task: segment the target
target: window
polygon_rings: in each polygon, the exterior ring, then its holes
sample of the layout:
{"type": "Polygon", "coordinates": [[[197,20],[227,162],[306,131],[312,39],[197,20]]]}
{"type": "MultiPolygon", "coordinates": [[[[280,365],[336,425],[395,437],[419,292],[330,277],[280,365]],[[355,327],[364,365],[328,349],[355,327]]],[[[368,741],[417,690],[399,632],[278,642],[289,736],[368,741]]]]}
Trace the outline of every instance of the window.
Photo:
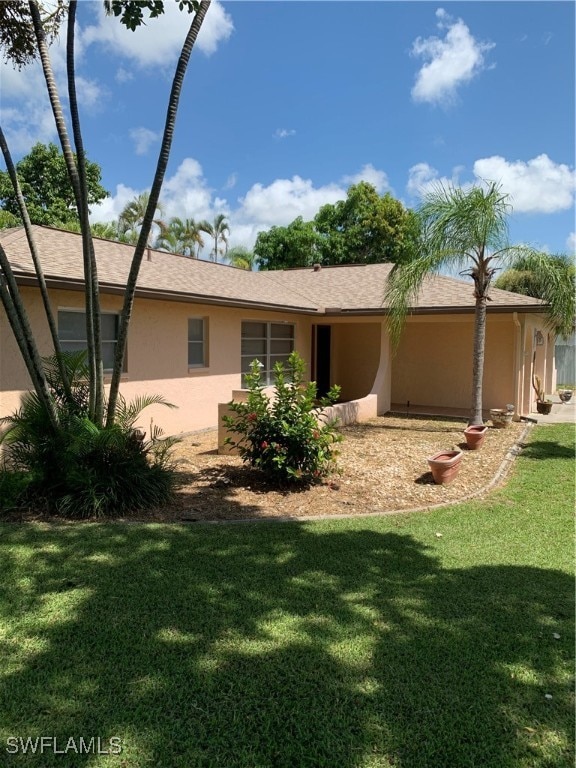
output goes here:
{"type": "Polygon", "coordinates": [[[204,318],[190,318],[188,321],[188,367],[207,367],[206,341],[206,329],[207,323],[204,318]]]}
{"type": "Polygon", "coordinates": [[[241,360],[242,386],[245,386],[245,374],[250,371],[250,365],[254,359],[258,359],[262,366],[262,382],[266,384],[273,384],[273,373],[274,365],[278,362],[286,364],[290,354],[294,349],[294,325],[286,323],[260,322],[247,321],[242,323],[241,340],[241,360]]]}
{"type": "MultiPolygon", "coordinates": [[[[85,312],[72,310],[59,310],[58,315],[58,335],[63,351],[78,351],[87,349],[86,328],[86,317],[85,312]]],[[[117,314],[107,313],[101,313],[101,336],[102,342],[101,346],[104,371],[111,372],[113,368],[115,351],[118,333],[118,326],[119,318],[117,314]]]]}

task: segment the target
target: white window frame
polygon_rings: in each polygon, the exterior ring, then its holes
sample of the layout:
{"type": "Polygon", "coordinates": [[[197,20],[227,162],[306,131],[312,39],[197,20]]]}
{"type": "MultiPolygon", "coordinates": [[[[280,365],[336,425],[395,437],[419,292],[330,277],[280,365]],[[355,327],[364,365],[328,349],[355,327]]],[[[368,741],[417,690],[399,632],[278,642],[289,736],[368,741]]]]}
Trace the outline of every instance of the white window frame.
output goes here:
{"type": "Polygon", "coordinates": [[[254,340],[261,340],[265,342],[266,353],[261,356],[250,354],[242,354],[241,348],[241,388],[245,388],[245,377],[246,371],[242,370],[243,366],[242,361],[258,359],[262,365],[263,378],[262,383],[268,387],[274,384],[273,370],[274,366],[271,360],[272,357],[277,357],[279,353],[272,353],[271,349],[273,341],[291,341],[291,349],[289,354],[295,350],[296,323],[284,321],[265,321],[257,319],[246,319],[241,321],[241,345],[244,338],[251,338],[254,340]],[[266,337],[245,337],[243,333],[243,326],[248,323],[256,323],[265,326],[266,337]],[[277,325],[287,326],[292,329],[292,337],[276,337],[272,336],[272,327],[277,325]]]}
{"type": "Polygon", "coordinates": [[[188,319],[188,342],[187,346],[188,352],[188,369],[191,371],[196,371],[200,369],[208,368],[208,318],[204,316],[190,316],[188,319]],[[201,321],[202,323],[202,339],[200,340],[195,339],[191,340],[190,337],[190,320],[201,321]],[[190,345],[195,344],[201,346],[202,352],[202,363],[190,363],[190,345]]]}
{"type": "MultiPolygon", "coordinates": [[[[85,344],[86,351],[88,347],[88,342],[86,338],[70,340],[62,340],[60,333],[60,314],[63,313],[80,315],[83,319],[83,323],[82,328],[85,333],[86,326],[86,311],[82,308],[59,307],[57,313],[58,333],[58,337],[61,345],[62,351],[66,352],[66,343],[80,344],[79,343],[85,344]]],[[[120,313],[112,311],[101,311],[101,316],[114,316],[116,319],[116,338],[112,339],[101,339],[101,343],[114,344],[114,354],[118,339],[118,335],[120,319],[120,313]]],[[[125,352],[122,371],[123,373],[127,371],[127,355],[125,352]]],[[[111,374],[114,368],[104,368],[104,374],[111,374]]]]}

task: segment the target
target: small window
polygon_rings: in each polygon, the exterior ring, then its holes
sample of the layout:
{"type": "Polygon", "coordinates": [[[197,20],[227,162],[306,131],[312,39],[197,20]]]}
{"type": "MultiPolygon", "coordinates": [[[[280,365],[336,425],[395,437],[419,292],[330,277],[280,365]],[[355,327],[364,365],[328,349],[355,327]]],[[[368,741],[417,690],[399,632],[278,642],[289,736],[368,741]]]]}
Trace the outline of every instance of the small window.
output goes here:
{"type": "Polygon", "coordinates": [[[247,321],[242,323],[241,338],[241,361],[242,387],[246,386],[245,374],[249,372],[252,361],[256,358],[262,365],[261,374],[263,383],[269,385],[274,383],[274,365],[279,362],[286,366],[290,354],[294,349],[294,341],[295,325],[288,323],[256,322],[247,321]]]}
{"type": "MultiPolygon", "coordinates": [[[[63,351],[76,351],[87,350],[86,325],[86,315],[84,311],[66,310],[58,310],[58,335],[63,351]]],[[[117,314],[107,313],[101,313],[101,348],[104,372],[109,372],[113,370],[115,351],[117,342],[119,318],[117,314]]]]}
{"type": "Polygon", "coordinates": [[[190,318],[188,321],[188,366],[197,368],[202,367],[207,367],[206,332],[207,321],[203,318],[190,318]]]}

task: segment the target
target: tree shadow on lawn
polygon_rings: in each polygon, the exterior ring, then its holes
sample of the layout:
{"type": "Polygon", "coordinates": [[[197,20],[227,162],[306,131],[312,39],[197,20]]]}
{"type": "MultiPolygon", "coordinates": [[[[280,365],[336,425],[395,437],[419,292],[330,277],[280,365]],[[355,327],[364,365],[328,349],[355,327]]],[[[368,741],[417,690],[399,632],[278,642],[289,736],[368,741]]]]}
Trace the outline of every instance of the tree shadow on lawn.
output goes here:
{"type": "Polygon", "coordinates": [[[124,525],[4,527],[1,539],[0,577],[5,596],[0,603],[0,623],[8,626],[2,642],[3,671],[0,675],[1,751],[8,736],[52,735],[65,744],[70,736],[122,737],[122,755],[4,755],[4,766],[70,766],[284,768],[303,766],[445,768],[570,765],[572,719],[568,685],[561,677],[561,666],[571,653],[573,583],[566,573],[506,565],[443,569],[431,550],[409,535],[348,526],[309,526],[292,523],[198,528],[124,525]],[[548,740],[549,762],[538,750],[548,740]]]}

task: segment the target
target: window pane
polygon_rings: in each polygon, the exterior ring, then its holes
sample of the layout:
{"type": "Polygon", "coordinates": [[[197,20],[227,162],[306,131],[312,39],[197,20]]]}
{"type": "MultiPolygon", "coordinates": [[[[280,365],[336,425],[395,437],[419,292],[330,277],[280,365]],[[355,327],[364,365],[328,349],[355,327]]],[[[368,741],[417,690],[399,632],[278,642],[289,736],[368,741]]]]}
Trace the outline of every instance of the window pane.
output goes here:
{"type": "Polygon", "coordinates": [[[202,342],[190,342],[188,346],[188,365],[193,366],[204,366],[204,346],[202,342]]]}
{"type": "Polygon", "coordinates": [[[58,311],[58,335],[61,341],[74,340],[86,340],[86,325],[85,314],[81,312],[58,311]]]}
{"type": "Polygon", "coordinates": [[[261,363],[263,361],[255,356],[241,356],[241,373],[245,373],[250,371],[251,364],[254,359],[258,359],[261,363]]]}
{"type": "Polygon", "coordinates": [[[270,344],[270,350],[271,354],[278,354],[289,355],[293,350],[293,340],[272,340],[270,344]]]}
{"type": "Polygon", "coordinates": [[[74,352],[78,351],[87,350],[87,345],[85,341],[71,342],[73,341],[62,341],[61,343],[62,351],[67,352],[74,352]]]}
{"type": "Polygon", "coordinates": [[[251,355],[255,357],[263,358],[266,354],[266,340],[248,339],[242,339],[241,346],[241,355],[251,355]]]}
{"type": "Polygon", "coordinates": [[[114,357],[116,345],[116,341],[107,341],[102,343],[102,356],[103,366],[104,370],[112,370],[114,365],[114,357]]]}
{"type": "Polygon", "coordinates": [[[104,342],[114,342],[117,338],[117,334],[118,316],[114,314],[101,314],[101,337],[104,342]]]}
{"type": "Polygon", "coordinates": [[[250,322],[242,322],[242,331],[241,333],[242,337],[259,338],[265,338],[267,334],[266,331],[267,330],[266,323],[250,322]]]}
{"type": "Polygon", "coordinates": [[[270,355],[270,365],[273,370],[274,365],[278,362],[282,363],[285,369],[287,368],[288,359],[288,355],[270,355]]]}
{"type": "Polygon", "coordinates": [[[204,322],[202,318],[193,318],[188,320],[188,341],[197,341],[202,342],[204,337],[204,322]]]}
{"type": "Polygon", "coordinates": [[[271,323],[271,338],[279,338],[283,339],[288,338],[292,339],[294,336],[294,326],[289,324],[281,324],[271,323]]]}

